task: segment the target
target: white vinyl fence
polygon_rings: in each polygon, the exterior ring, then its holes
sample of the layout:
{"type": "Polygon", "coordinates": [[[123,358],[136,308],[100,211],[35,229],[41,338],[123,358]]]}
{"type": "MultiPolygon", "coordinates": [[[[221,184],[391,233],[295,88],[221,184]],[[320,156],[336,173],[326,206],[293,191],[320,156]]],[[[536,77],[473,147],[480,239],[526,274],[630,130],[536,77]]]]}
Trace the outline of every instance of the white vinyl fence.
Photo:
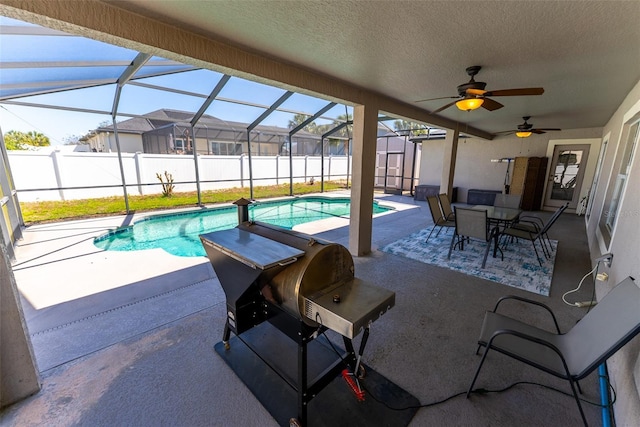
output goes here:
{"type": "MultiPolygon", "coordinates": [[[[119,196],[123,195],[121,174],[117,153],[73,152],[43,152],[9,151],[8,156],[19,200],[24,202],[66,200],[119,196]]],[[[141,195],[163,193],[156,173],[164,175],[165,170],[172,175],[175,182],[174,192],[196,191],[196,173],[193,156],[133,153],[122,153],[123,168],[128,194],[141,195]]],[[[249,187],[249,159],[247,155],[229,156],[197,155],[201,191],[238,187],[249,187]]],[[[253,186],[289,183],[290,160],[288,156],[252,156],[253,186]]],[[[293,161],[293,182],[317,181],[321,179],[321,156],[294,156],[293,161]]],[[[351,166],[346,156],[326,156],[324,160],[324,181],[346,179],[351,166]]]]}

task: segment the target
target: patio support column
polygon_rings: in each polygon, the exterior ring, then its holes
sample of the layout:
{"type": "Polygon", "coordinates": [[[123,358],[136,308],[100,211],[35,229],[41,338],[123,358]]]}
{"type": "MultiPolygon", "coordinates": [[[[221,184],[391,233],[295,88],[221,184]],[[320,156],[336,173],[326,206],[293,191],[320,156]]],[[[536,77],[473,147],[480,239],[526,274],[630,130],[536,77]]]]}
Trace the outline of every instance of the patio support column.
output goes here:
{"type": "Polygon", "coordinates": [[[353,135],[352,180],[349,235],[349,251],[356,256],[362,256],[371,252],[373,198],[378,116],[378,109],[376,104],[354,106],[353,135]]]}
{"type": "Polygon", "coordinates": [[[448,195],[450,200],[452,199],[453,189],[453,183],[455,172],[455,168],[457,153],[459,134],[458,130],[452,130],[448,129],[445,138],[444,143],[443,166],[441,180],[440,192],[448,195]]]}
{"type": "Polygon", "coordinates": [[[0,408],[7,406],[40,391],[40,380],[30,339],[29,339],[16,284],[10,264],[3,235],[0,232],[0,369],[0,408]]]}

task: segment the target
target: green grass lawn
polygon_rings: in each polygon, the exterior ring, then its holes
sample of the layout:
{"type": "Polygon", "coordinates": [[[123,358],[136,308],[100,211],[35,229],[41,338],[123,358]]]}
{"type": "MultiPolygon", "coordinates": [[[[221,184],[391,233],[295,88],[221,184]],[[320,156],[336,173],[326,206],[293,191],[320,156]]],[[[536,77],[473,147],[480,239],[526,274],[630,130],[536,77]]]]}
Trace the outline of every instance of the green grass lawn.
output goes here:
{"type": "MultiPolygon", "coordinates": [[[[20,203],[20,205],[25,223],[29,224],[103,216],[127,214],[123,195],[105,198],[59,201],[26,202],[20,203]]],[[[141,212],[175,208],[197,206],[197,192],[185,192],[183,193],[174,193],[169,198],[159,194],[140,196],[129,196],[129,206],[131,211],[141,212]]],[[[211,204],[232,202],[240,198],[250,199],[249,188],[236,188],[214,191],[201,191],[201,200],[203,204],[211,204]]],[[[289,196],[289,184],[282,185],[254,187],[254,199],[262,199],[285,196],[289,196]]],[[[321,186],[319,181],[313,184],[301,183],[293,185],[293,193],[297,195],[320,192],[321,186]]],[[[345,189],[345,184],[341,182],[325,182],[324,191],[332,191],[345,189]]]]}

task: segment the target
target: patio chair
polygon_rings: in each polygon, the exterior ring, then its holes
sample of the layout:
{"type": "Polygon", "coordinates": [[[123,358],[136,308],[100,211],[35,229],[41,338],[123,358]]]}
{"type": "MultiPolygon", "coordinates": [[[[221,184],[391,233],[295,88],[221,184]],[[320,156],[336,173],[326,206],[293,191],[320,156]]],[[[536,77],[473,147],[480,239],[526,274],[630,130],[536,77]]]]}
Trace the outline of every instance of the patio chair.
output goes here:
{"type": "MultiPolygon", "coordinates": [[[[510,227],[501,231],[500,238],[509,236],[507,237],[529,240],[532,244],[534,251],[540,266],[542,267],[543,262],[537,250],[536,241],[540,241],[540,245],[542,249],[545,259],[549,259],[550,253],[548,255],[546,246],[542,239],[544,234],[548,227],[543,228],[542,230],[538,232],[519,229],[519,228],[510,227]]],[[[506,248],[508,240],[505,237],[503,247],[506,248]]]]}
{"type": "Polygon", "coordinates": [[[441,209],[445,219],[450,220],[454,220],[455,218],[455,213],[453,212],[451,204],[447,195],[447,194],[442,193],[438,195],[438,197],[440,204],[441,209]]]}
{"type": "Polygon", "coordinates": [[[441,210],[440,205],[436,196],[428,196],[427,200],[433,221],[434,225],[429,234],[425,242],[429,242],[428,241],[436,227],[439,227],[436,237],[438,236],[440,232],[444,227],[453,228],[455,227],[455,222],[450,220],[445,219],[441,210]]]}
{"type": "Polygon", "coordinates": [[[542,238],[541,242],[544,244],[548,244],[548,253],[551,253],[552,248],[550,239],[547,232],[548,230],[568,207],[569,203],[566,203],[555,211],[552,216],[548,219],[546,223],[539,217],[531,215],[520,215],[518,222],[512,225],[513,228],[524,230],[534,233],[539,233],[546,225],[546,231],[542,234],[542,238]]]}
{"type": "Polygon", "coordinates": [[[458,245],[462,251],[464,248],[464,241],[471,238],[480,240],[486,242],[486,247],[482,264],[482,268],[485,268],[487,258],[492,241],[494,244],[494,256],[497,249],[502,252],[498,246],[497,236],[498,231],[497,227],[489,228],[488,223],[486,210],[474,209],[470,209],[455,207],[455,231],[452,238],[448,254],[449,260],[454,247],[458,245]]]}
{"type": "Polygon", "coordinates": [[[547,306],[539,302],[516,296],[506,296],[498,300],[493,311],[487,311],[482,326],[476,354],[484,346],[485,350],[467,393],[469,398],[490,348],[560,378],[568,380],[585,426],[587,423],[576,388],[582,393],[578,381],[586,377],[640,332],[640,283],[636,283],[633,278],[628,277],[617,285],[568,332],[562,335],[552,310],[547,306]],[[555,331],[551,332],[497,313],[498,306],[506,300],[515,300],[542,307],[549,312],[554,323],[555,331]]]}
{"type": "Polygon", "coordinates": [[[496,194],[495,200],[493,205],[497,207],[502,207],[518,209],[520,205],[522,195],[508,194],[496,194]]]}

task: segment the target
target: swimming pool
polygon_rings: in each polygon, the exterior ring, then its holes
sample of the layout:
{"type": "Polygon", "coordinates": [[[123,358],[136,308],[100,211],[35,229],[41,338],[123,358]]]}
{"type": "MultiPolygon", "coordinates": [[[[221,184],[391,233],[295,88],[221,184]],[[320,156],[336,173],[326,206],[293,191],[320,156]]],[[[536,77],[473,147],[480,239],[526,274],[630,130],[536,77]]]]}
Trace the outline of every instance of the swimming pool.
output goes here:
{"type": "MultiPolygon", "coordinates": [[[[102,250],[129,251],[160,248],[171,254],[178,256],[193,257],[206,255],[199,238],[200,234],[236,227],[238,219],[237,209],[234,205],[227,207],[206,208],[196,211],[156,215],[140,219],[134,225],[109,232],[94,239],[94,245],[102,250]]],[[[275,201],[255,202],[249,205],[249,220],[265,222],[289,229],[300,224],[332,217],[349,218],[350,198],[332,198],[315,196],[275,201]]],[[[374,215],[394,209],[374,202],[373,211],[374,215]]]]}

